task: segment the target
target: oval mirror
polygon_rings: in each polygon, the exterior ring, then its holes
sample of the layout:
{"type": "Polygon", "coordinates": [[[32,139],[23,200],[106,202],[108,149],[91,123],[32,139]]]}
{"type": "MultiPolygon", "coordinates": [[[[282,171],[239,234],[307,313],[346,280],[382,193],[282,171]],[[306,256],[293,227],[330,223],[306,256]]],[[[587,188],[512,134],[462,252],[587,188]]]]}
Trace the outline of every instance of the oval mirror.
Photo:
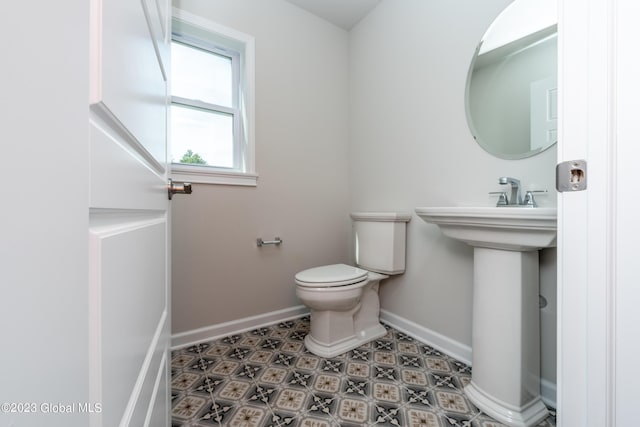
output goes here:
{"type": "Polygon", "coordinates": [[[467,120],[474,139],[488,152],[502,159],[520,159],[535,155],[552,146],[557,140],[557,0],[514,0],[495,20],[484,35],[477,48],[468,73],[465,97],[467,120]]]}

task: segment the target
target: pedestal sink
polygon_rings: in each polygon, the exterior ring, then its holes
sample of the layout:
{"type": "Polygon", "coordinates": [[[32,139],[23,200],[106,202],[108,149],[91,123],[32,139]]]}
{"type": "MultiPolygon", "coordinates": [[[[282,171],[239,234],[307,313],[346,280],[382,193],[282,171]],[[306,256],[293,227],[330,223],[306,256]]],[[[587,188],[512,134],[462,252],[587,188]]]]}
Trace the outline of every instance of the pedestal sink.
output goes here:
{"type": "Polygon", "coordinates": [[[539,267],[538,249],[556,246],[557,213],[555,208],[499,207],[419,207],[415,211],[424,221],[438,225],[445,235],[468,244],[474,248],[474,272],[472,346],[472,382],[464,389],[467,396],[478,408],[508,426],[527,427],[537,424],[547,416],[548,412],[540,397],[539,267]]]}

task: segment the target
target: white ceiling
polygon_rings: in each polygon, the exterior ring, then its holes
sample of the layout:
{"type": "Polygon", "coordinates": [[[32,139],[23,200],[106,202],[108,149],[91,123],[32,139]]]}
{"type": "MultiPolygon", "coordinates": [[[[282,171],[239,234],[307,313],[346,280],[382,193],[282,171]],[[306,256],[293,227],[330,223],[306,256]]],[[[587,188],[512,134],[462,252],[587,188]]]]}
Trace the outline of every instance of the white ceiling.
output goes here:
{"type": "Polygon", "coordinates": [[[349,30],[382,1],[380,0],[285,0],[311,13],[344,29],[349,30]]]}

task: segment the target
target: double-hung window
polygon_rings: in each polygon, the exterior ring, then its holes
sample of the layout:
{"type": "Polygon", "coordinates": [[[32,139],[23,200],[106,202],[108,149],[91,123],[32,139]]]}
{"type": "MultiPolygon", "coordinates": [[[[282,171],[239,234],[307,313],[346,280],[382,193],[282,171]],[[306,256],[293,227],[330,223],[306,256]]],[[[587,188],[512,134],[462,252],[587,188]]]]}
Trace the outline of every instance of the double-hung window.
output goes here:
{"type": "Polygon", "coordinates": [[[172,59],[171,78],[171,150],[172,174],[175,179],[197,182],[248,185],[255,185],[254,154],[252,121],[253,105],[253,72],[252,67],[253,39],[182,11],[174,11],[173,32],[171,50],[172,59]]]}

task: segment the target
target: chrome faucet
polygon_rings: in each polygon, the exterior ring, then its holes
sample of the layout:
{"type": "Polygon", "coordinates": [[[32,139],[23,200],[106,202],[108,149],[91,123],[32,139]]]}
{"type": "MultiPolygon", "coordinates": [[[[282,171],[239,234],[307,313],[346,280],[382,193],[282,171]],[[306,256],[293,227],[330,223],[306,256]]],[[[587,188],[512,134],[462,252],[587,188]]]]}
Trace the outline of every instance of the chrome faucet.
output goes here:
{"type": "Polygon", "coordinates": [[[508,205],[522,205],[523,203],[521,193],[520,185],[520,181],[517,179],[509,177],[499,177],[499,184],[504,185],[510,184],[511,188],[511,197],[508,198],[508,205]]]}

